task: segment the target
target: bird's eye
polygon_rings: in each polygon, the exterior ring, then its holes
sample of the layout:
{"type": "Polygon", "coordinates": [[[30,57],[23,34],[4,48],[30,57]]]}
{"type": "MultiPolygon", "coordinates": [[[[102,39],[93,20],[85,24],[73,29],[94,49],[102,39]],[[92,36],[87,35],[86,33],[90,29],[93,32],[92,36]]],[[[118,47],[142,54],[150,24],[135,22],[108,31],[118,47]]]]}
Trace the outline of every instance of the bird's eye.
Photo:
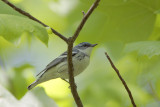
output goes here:
{"type": "Polygon", "coordinates": [[[85,47],[87,47],[86,43],[84,46],[85,47]]]}

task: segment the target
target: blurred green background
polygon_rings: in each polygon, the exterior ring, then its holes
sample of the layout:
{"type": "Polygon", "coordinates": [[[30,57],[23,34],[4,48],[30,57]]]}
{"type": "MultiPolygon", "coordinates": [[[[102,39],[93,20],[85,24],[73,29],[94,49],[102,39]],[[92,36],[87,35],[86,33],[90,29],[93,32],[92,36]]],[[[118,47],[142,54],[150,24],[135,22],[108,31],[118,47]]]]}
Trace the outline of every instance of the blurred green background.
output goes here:
{"type": "MultiPolygon", "coordinates": [[[[79,94],[85,107],[132,107],[129,97],[121,82],[105,57],[104,52],[107,51],[117,68],[119,69],[122,76],[127,83],[133,95],[135,101],[138,107],[160,107],[160,29],[160,0],[101,0],[100,4],[88,20],[75,43],[75,45],[81,42],[99,43],[99,44],[93,51],[89,67],[81,74],[75,78],[79,94]]],[[[47,31],[44,27],[20,14],[9,7],[0,0],[0,107],[74,107],[76,106],[70,92],[69,85],[60,79],[51,80],[42,84],[30,91],[27,91],[27,86],[36,79],[36,74],[45,68],[45,66],[67,49],[67,45],[61,39],[47,31]]],[[[76,28],[83,17],[82,11],[86,12],[94,0],[10,0],[13,4],[30,13],[38,19],[62,33],[67,37],[72,36],[76,28]]]]}

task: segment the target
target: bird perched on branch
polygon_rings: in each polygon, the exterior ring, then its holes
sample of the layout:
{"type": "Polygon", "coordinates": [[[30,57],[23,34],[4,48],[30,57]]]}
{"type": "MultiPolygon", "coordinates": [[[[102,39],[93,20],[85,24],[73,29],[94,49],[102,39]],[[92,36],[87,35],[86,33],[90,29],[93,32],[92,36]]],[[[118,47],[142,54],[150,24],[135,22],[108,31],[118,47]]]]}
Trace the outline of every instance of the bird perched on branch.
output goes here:
{"type": "MultiPolygon", "coordinates": [[[[28,90],[32,89],[34,87],[39,84],[47,81],[52,79],[59,78],[63,79],[64,80],[69,78],[68,67],[67,56],[67,52],[65,52],[62,54],[47,65],[46,68],[37,75],[38,77],[38,79],[32,83],[32,84],[28,86],[28,90]]],[[[98,44],[91,44],[86,42],[82,42],[84,43],[81,43],[76,46],[72,49],[72,59],[74,71],[73,70],[74,76],[80,75],[79,74],[83,71],[84,71],[87,66],[89,65],[90,57],[91,52],[93,47],[94,47],[98,44]]]]}

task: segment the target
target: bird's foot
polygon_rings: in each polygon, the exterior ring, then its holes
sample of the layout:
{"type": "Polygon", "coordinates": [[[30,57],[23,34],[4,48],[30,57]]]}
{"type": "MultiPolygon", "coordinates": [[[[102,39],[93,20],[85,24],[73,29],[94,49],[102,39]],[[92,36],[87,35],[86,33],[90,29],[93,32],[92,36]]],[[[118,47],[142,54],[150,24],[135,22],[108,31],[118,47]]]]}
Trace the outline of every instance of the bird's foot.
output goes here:
{"type": "MultiPolygon", "coordinates": [[[[69,83],[70,86],[70,84],[69,81],[65,80],[67,79],[61,78],[61,79],[63,80],[68,83],[69,83]]],[[[67,87],[70,89],[71,89],[71,86],[67,87]]],[[[77,85],[75,84],[76,89],[77,87],[77,85]]]]}

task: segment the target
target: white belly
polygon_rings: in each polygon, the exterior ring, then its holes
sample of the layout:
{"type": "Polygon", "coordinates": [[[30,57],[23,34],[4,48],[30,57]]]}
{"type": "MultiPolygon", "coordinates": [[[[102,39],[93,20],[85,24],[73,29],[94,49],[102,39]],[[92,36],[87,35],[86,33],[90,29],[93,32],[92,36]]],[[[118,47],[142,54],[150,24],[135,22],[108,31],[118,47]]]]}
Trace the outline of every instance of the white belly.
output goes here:
{"type": "MultiPolygon", "coordinates": [[[[80,55],[76,55],[76,57],[73,57],[72,61],[73,60],[74,74],[74,76],[76,76],[85,70],[89,64],[90,58],[88,56],[84,56],[84,58],[82,57],[77,57],[80,55]]],[[[61,78],[68,79],[69,78],[68,71],[68,65],[67,60],[65,63],[58,65],[57,64],[58,71],[60,75],[58,76],[61,78]]]]}
{"type": "Polygon", "coordinates": [[[90,60],[88,56],[84,56],[86,57],[82,60],[77,60],[75,57],[73,60],[74,72],[74,76],[78,75],[79,74],[85,70],[89,64],[89,62],[90,60]]]}

